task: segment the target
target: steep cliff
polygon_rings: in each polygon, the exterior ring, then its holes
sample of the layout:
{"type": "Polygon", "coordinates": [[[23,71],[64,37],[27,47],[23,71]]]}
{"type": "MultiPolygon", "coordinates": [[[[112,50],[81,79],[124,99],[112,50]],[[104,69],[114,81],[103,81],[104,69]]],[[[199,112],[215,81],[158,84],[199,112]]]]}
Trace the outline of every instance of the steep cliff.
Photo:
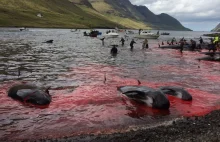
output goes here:
{"type": "Polygon", "coordinates": [[[212,30],[210,31],[214,32],[220,32],[220,23],[212,30]]]}

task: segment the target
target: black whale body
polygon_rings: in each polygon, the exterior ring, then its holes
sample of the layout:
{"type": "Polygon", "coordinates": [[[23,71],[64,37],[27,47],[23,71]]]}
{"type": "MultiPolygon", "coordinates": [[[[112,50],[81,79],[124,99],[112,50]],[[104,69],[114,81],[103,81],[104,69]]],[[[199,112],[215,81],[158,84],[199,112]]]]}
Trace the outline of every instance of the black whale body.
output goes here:
{"type": "Polygon", "coordinates": [[[24,102],[30,103],[36,105],[49,105],[51,101],[51,97],[48,90],[49,88],[44,91],[39,88],[36,86],[28,84],[18,84],[20,85],[15,85],[10,88],[8,92],[8,96],[14,99],[24,102]]]}
{"type": "Polygon", "coordinates": [[[42,43],[53,43],[54,40],[48,40],[44,42],[42,43]]]}
{"type": "MultiPolygon", "coordinates": [[[[159,48],[164,49],[180,49],[181,48],[180,45],[161,45],[163,46],[159,46],[159,48]]],[[[192,51],[192,47],[189,45],[184,45],[183,48],[185,51],[192,51]]],[[[197,50],[198,50],[198,48],[194,48],[197,50]]]]}
{"type": "Polygon", "coordinates": [[[204,54],[208,56],[203,57],[196,59],[200,61],[200,60],[211,61],[220,61],[220,52],[201,52],[201,54],[204,54]]]}
{"type": "Polygon", "coordinates": [[[154,89],[143,86],[120,86],[122,87],[118,87],[118,89],[121,93],[125,95],[131,99],[140,102],[142,102],[148,105],[149,107],[161,109],[169,109],[170,105],[170,103],[168,99],[164,93],[160,90],[154,90],[154,89]]]}
{"type": "Polygon", "coordinates": [[[213,56],[215,57],[209,56],[204,56],[206,57],[197,58],[197,60],[202,61],[200,60],[207,61],[211,61],[220,62],[220,57],[217,57],[213,56]]]}

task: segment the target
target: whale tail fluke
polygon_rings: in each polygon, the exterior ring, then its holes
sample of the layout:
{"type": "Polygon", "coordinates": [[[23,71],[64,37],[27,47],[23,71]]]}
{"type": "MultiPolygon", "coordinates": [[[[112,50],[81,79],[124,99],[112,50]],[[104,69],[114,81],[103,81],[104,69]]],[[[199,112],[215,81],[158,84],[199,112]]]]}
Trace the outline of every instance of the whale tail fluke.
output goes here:
{"type": "Polygon", "coordinates": [[[51,88],[51,86],[47,87],[45,90],[45,94],[46,92],[49,96],[50,95],[49,92],[49,91],[51,88]]]}

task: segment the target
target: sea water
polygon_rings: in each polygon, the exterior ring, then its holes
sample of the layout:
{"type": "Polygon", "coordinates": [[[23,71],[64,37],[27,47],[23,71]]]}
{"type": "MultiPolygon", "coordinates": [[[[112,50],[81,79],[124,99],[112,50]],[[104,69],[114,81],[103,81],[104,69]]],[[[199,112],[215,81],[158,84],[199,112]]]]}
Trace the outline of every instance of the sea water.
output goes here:
{"type": "MultiPolygon", "coordinates": [[[[128,35],[125,39],[125,44],[122,48],[119,38],[124,37],[125,33],[121,32],[118,38],[112,38],[105,39],[104,46],[102,45],[101,36],[96,38],[84,37],[83,32],[88,30],[80,29],[80,31],[73,32],[69,29],[30,29],[27,31],[21,31],[15,28],[2,28],[0,31],[0,140],[23,140],[45,138],[53,138],[83,134],[111,133],[116,132],[123,132],[135,128],[135,129],[155,125],[177,118],[184,116],[198,116],[206,114],[215,109],[219,109],[220,99],[220,62],[198,61],[197,58],[204,56],[198,52],[183,51],[182,55],[178,50],[166,49],[158,49],[158,43],[164,42],[173,38],[179,39],[183,37],[188,40],[192,39],[196,40],[206,32],[160,31],[161,32],[169,32],[170,36],[161,36],[156,40],[149,40],[149,45],[150,49],[142,50],[142,44],[143,40],[135,39],[134,50],[130,51],[129,46],[130,42],[134,37],[134,35],[128,35]],[[117,86],[132,85],[139,85],[137,80],[141,80],[141,85],[151,87],[155,89],[166,85],[183,87],[194,97],[192,102],[183,101],[177,98],[169,96],[171,105],[169,110],[163,110],[153,109],[143,104],[138,103],[128,99],[117,91],[117,86]],[[52,102],[47,108],[41,108],[22,103],[14,100],[7,96],[7,92],[11,85],[24,82],[34,84],[38,86],[51,87],[52,102]],[[118,55],[113,57],[110,53],[112,43],[118,45],[118,55]],[[54,40],[53,44],[43,43],[48,40],[54,40]]],[[[106,30],[100,30],[104,34],[106,30]]],[[[208,43],[209,39],[204,37],[208,43]]],[[[155,33],[158,31],[150,31],[155,33]]]]}

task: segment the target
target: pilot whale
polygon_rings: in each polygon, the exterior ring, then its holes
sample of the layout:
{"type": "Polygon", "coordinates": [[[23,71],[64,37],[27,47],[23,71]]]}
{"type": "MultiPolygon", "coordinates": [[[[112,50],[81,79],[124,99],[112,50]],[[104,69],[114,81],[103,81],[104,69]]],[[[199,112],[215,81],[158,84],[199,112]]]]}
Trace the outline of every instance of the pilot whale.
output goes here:
{"type": "Polygon", "coordinates": [[[49,93],[49,88],[48,88],[45,90],[43,90],[39,88],[36,86],[29,84],[19,84],[11,87],[8,91],[8,96],[14,99],[18,100],[22,102],[30,103],[36,105],[49,105],[51,101],[51,95],[49,93]]]}
{"type": "Polygon", "coordinates": [[[160,90],[165,94],[171,95],[186,101],[191,101],[192,99],[192,95],[188,92],[182,88],[180,87],[166,86],[162,87],[160,87],[160,90]]]}
{"type": "Polygon", "coordinates": [[[170,103],[166,95],[160,90],[154,90],[154,89],[143,86],[122,86],[117,88],[121,93],[125,95],[129,98],[136,101],[145,103],[146,104],[150,107],[154,108],[163,109],[169,109],[170,105],[170,103]]]}

